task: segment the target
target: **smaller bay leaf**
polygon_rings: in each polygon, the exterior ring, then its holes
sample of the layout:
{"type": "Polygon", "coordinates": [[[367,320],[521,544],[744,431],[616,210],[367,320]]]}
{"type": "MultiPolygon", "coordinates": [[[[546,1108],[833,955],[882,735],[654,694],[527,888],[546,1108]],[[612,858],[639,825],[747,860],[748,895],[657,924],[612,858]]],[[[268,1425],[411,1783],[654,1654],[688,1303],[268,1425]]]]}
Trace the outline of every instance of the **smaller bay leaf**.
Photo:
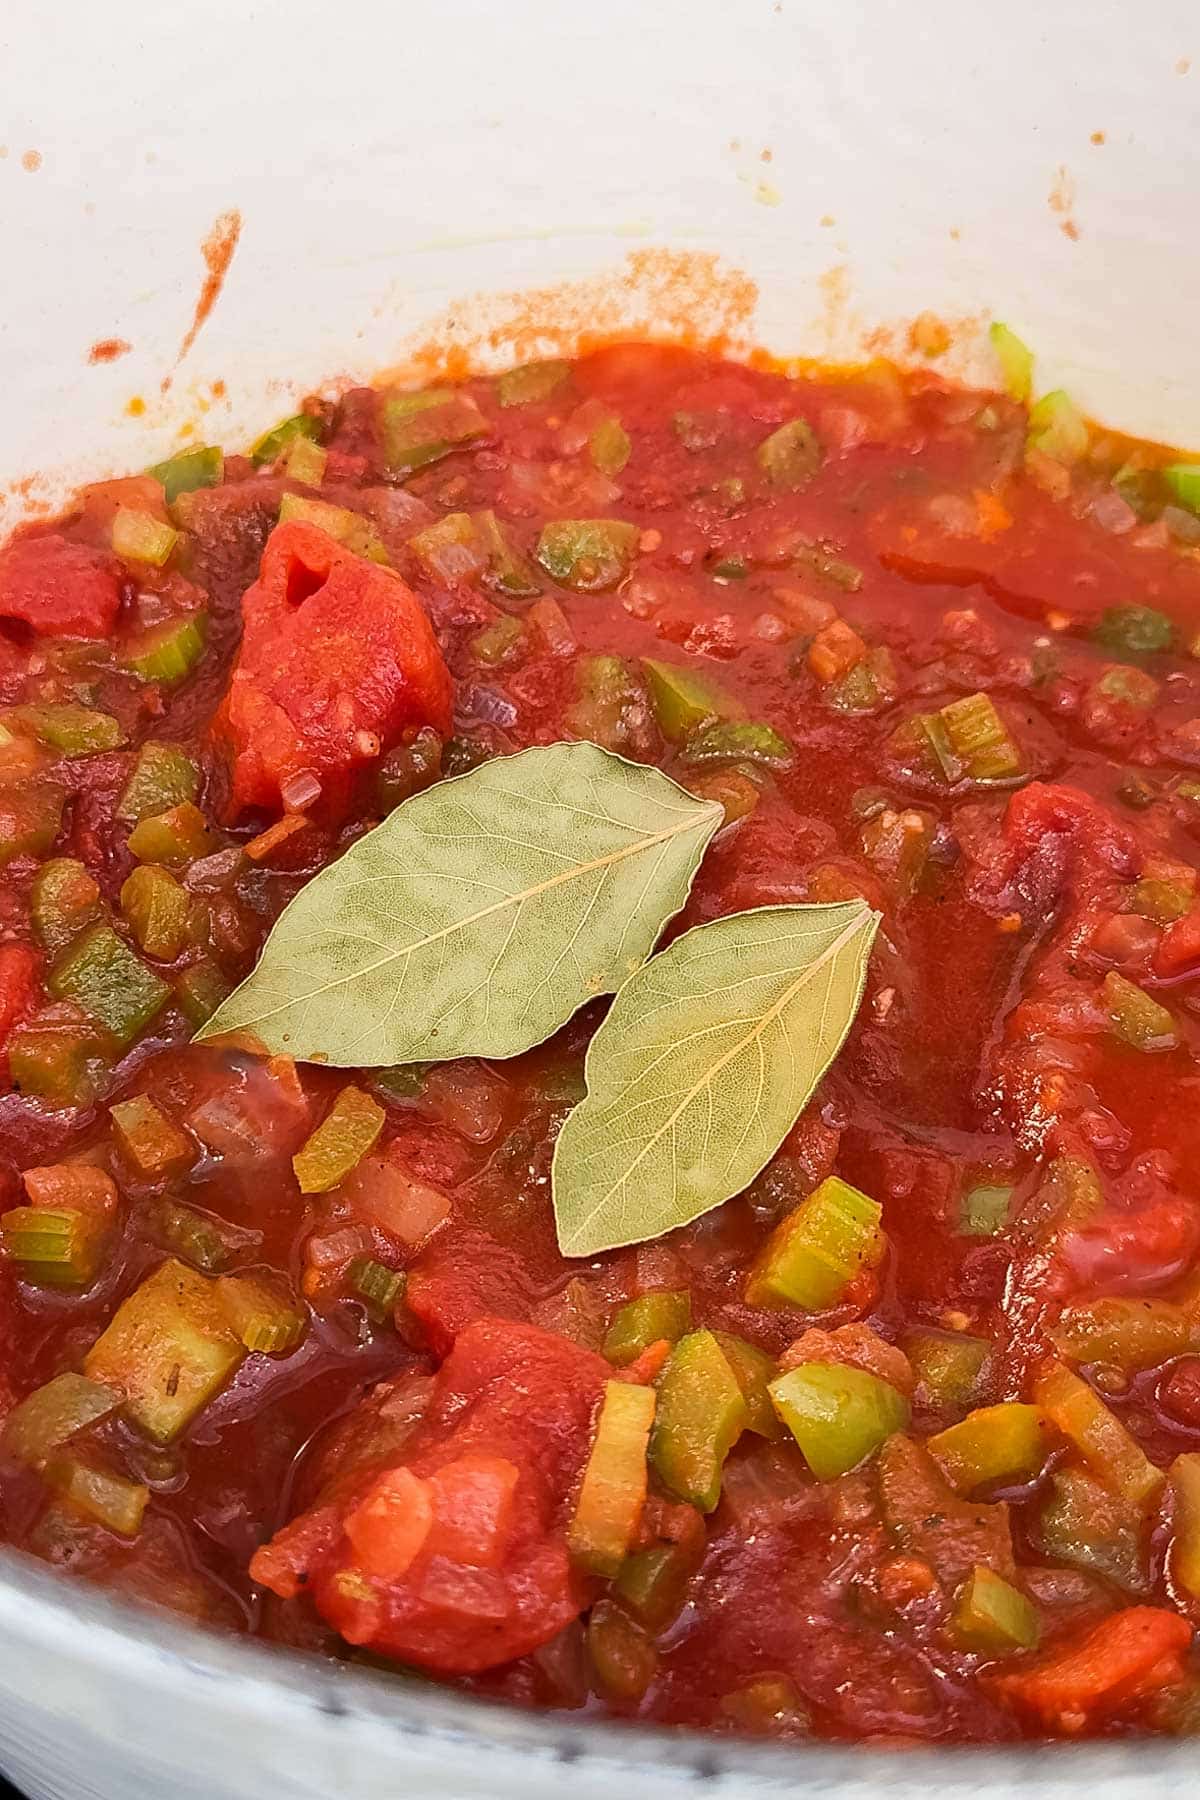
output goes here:
{"type": "Polygon", "coordinates": [[[365,1067],[470,1056],[510,1057],[545,1039],[589,999],[612,992],[647,958],[668,919],[682,907],[708,842],[724,817],[721,805],[693,797],[655,768],[631,763],[588,742],[534,748],[439,783],[407,801],[307,884],[278,918],[254,970],[197,1034],[202,1040],[235,1031],[252,1035],[270,1051],[339,1066],[365,1067]]]}
{"type": "Polygon", "coordinates": [[[839,1050],[860,1004],[879,915],[856,901],[836,904],[780,906],[736,914],[690,930],[626,981],[586,1053],[587,1096],[570,1115],[558,1137],[553,1164],[553,1196],[560,1247],[565,1255],[581,1256],[650,1239],[687,1223],[743,1190],[776,1151],[839,1050]]]}

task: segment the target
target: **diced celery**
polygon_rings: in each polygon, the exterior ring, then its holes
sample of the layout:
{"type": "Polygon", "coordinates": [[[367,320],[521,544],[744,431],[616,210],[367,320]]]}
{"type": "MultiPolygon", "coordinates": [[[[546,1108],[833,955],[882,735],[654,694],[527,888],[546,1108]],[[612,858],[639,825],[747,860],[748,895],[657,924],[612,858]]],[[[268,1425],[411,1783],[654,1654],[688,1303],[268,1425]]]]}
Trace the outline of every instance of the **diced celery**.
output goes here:
{"type": "Polygon", "coordinates": [[[1164,926],[1182,917],[1193,908],[1194,889],[1171,881],[1159,879],[1142,879],[1132,885],[1127,903],[1129,911],[1164,926]]]}
{"type": "Polygon", "coordinates": [[[981,1487],[1001,1483],[1019,1483],[1030,1479],[1040,1470],[1052,1445],[1047,1423],[1037,1407],[1018,1403],[1004,1403],[971,1411],[963,1420],[928,1439],[927,1448],[953,1488],[968,1494],[981,1487]]]}
{"type": "Polygon", "coordinates": [[[602,518],[579,520],[556,520],[547,522],[540,533],[536,553],[538,562],[556,582],[581,592],[601,592],[615,587],[629,572],[640,534],[637,526],[617,519],[602,518]]]}
{"type": "Polygon", "coordinates": [[[507,408],[539,402],[549,397],[566,383],[570,375],[570,364],[561,360],[543,360],[524,364],[504,372],[497,378],[496,391],[501,407],[507,408]]]}
{"type": "Polygon", "coordinates": [[[795,1438],[814,1475],[820,1480],[831,1480],[851,1470],[875,1452],[893,1432],[904,1430],[911,1413],[906,1398],[884,1381],[862,1369],[841,1363],[809,1362],[792,1369],[771,1383],[770,1394],[779,1417],[795,1438]]]}
{"type": "Polygon", "coordinates": [[[889,806],[877,815],[866,820],[861,827],[860,838],[864,854],[897,901],[906,901],[916,892],[925,873],[936,827],[936,819],[929,811],[909,807],[901,810],[889,806]]]}
{"type": "Polygon", "coordinates": [[[959,1230],[966,1236],[991,1237],[1002,1231],[1007,1224],[1014,1190],[1011,1185],[982,1183],[969,1188],[961,1197],[959,1230]]]}
{"type": "Polygon", "coordinates": [[[601,1408],[568,1535],[568,1547],[573,1558],[592,1574],[610,1577],[617,1575],[639,1525],[647,1490],[647,1447],[656,1407],[655,1390],[612,1379],[606,1383],[601,1408]]]}
{"type": "Polygon", "coordinates": [[[1024,763],[1019,750],[989,695],[980,692],[945,706],[939,715],[954,754],[965,766],[966,773],[972,780],[985,781],[1010,779],[1023,773],[1024,763]]]}
{"type": "Polygon", "coordinates": [[[44,864],[37,872],[31,888],[31,915],[35,931],[43,947],[50,956],[58,955],[84,927],[96,919],[101,910],[100,888],[81,862],[73,858],[61,857],[44,864]]]}
{"type": "Polygon", "coordinates": [[[976,1564],[960,1594],[954,1612],[951,1629],[956,1640],[965,1648],[990,1654],[1035,1647],[1040,1637],[1040,1619],[1037,1609],[1029,1599],[1011,1584],[984,1565],[976,1564]]]}
{"type": "Polygon", "coordinates": [[[608,416],[597,423],[589,436],[588,442],[591,459],[595,467],[604,474],[611,477],[620,473],[628,463],[632,448],[631,439],[617,416],[608,416]]]}
{"type": "Polygon", "coordinates": [[[210,1018],[230,990],[228,982],[218,969],[209,961],[201,960],[182,971],[175,981],[175,994],[177,1002],[186,1019],[196,1030],[210,1018]]]}
{"type": "Polygon", "coordinates": [[[165,1445],[178,1436],[234,1373],[246,1352],[229,1323],[214,1283],[174,1259],[166,1261],[122,1302],[108,1326],[88,1353],[84,1369],[89,1378],[119,1390],[129,1419],[155,1441],[165,1445]]]}
{"type": "Polygon", "coordinates": [[[216,1274],[226,1267],[233,1252],[229,1230],[219,1221],[194,1208],[187,1206],[165,1197],[155,1209],[152,1222],[155,1237],[158,1242],[196,1268],[209,1275],[216,1274]]]}
{"type": "Polygon", "coordinates": [[[1144,1052],[1162,1051],[1174,1048],[1179,1042],[1173,1015],[1143,990],[1112,969],[1106,974],[1101,991],[1101,999],[1114,1036],[1133,1049],[1144,1052]]]}
{"type": "Polygon", "coordinates": [[[771,1441],[777,1440],[782,1434],[779,1421],[772,1402],[769,1387],[778,1372],[777,1360],[742,1337],[716,1330],[714,1335],[740,1386],[747,1409],[746,1429],[771,1441]]]}
{"type": "Polygon", "coordinates": [[[259,467],[273,463],[296,441],[316,442],[322,435],[322,421],[313,414],[301,413],[287,418],[265,432],[252,444],[250,451],[251,460],[259,467]]]}
{"type": "Polygon", "coordinates": [[[1160,473],[1176,501],[1190,512],[1200,515],[1200,464],[1179,462],[1165,466],[1160,473]]]}
{"type": "Polygon", "coordinates": [[[201,658],[205,646],[207,618],[202,610],[150,627],[127,640],[122,649],[122,661],[145,682],[172,685],[186,678],[201,658]]]}
{"type": "Polygon", "coordinates": [[[772,769],[781,769],[790,765],[795,758],[791,744],[766,723],[745,721],[724,721],[703,728],[689,736],[684,747],[684,755],[690,763],[698,765],[731,762],[739,762],[772,769]]]}
{"type": "Polygon", "coordinates": [[[586,1630],[586,1648],[593,1672],[601,1690],[613,1698],[634,1703],[643,1697],[654,1678],[658,1664],[657,1652],[651,1639],[621,1608],[603,1599],[592,1608],[586,1630]]]}
{"type": "Polygon", "coordinates": [[[673,1494],[711,1513],[719,1500],[723,1467],[730,1449],[747,1425],[747,1409],[740,1386],[713,1333],[704,1329],[687,1334],[675,1345],[658,1381],[658,1406],[649,1454],[658,1476],[673,1494]]]}
{"type": "Polygon", "coordinates": [[[716,684],[682,666],[644,657],[642,662],[660,731],[669,742],[678,743],[702,727],[729,714],[733,704],[716,684]]]}
{"type": "Polygon", "coordinates": [[[121,911],[128,922],[135,941],[144,953],[160,960],[174,961],[186,945],[190,900],[186,892],[167,870],[157,865],[142,865],[133,870],[122,886],[120,897],[121,911]]]}
{"type": "Polygon", "coordinates": [[[328,462],[328,452],[319,444],[303,436],[296,436],[289,445],[283,456],[283,469],[288,479],[318,489],[325,479],[328,462]]]}
{"type": "Polygon", "coordinates": [[[720,1713],[740,1733],[776,1737],[783,1735],[792,1738],[806,1736],[811,1732],[812,1720],[795,1683],[790,1677],[778,1673],[759,1676],[721,1696],[720,1713]]]}
{"type": "Polygon", "coordinates": [[[34,1391],[8,1414],[0,1431],[0,1449],[19,1463],[34,1468],[79,1432],[109,1416],[120,1404],[120,1394],[75,1372],[63,1372],[34,1391]]]}
{"type": "Polygon", "coordinates": [[[1090,446],[1090,435],[1086,423],[1064,390],[1055,390],[1043,396],[1030,408],[1027,446],[1061,464],[1069,466],[1081,460],[1087,453],[1090,446]]]}
{"type": "Polygon", "coordinates": [[[1173,1539],[1170,1557],[1171,1573],[1176,1583],[1194,1600],[1200,1599],[1200,1453],[1192,1452],[1178,1455],[1171,1467],[1169,1477],[1174,1502],[1173,1519],[1173,1539]]]}
{"type": "Polygon", "coordinates": [[[93,926],[58,958],[51,968],[46,982],[54,998],[74,1000],[87,1015],[102,1024],[121,1047],[129,1045],[161,1010],[170,992],[168,985],[149,969],[107,925],[93,926]]]}
{"type": "Polygon", "coordinates": [[[1059,1353],[1073,1363],[1100,1364],[1131,1374],[1154,1367],[1200,1347],[1200,1321],[1190,1309],[1165,1299],[1116,1295],[1079,1302],[1064,1308],[1050,1334],[1059,1353]]]}
{"type": "Polygon", "coordinates": [[[1164,1479],[1162,1470],[1151,1463],[1135,1439],[1087,1383],[1058,1362],[1045,1364],[1034,1387],[1034,1400],[1075,1448],[1103,1484],[1133,1504],[1144,1505],[1157,1493],[1164,1479]]]}
{"type": "Polygon", "coordinates": [[[96,1213],[67,1206],[30,1206],[11,1209],[0,1218],[0,1241],[7,1257],[17,1265],[21,1278],[35,1284],[62,1287],[86,1286],[94,1279],[108,1234],[108,1221],[96,1213]]]}
{"type": "Polygon", "coordinates": [[[792,1306],[820,1312],[836,1305],[859,1270],[877,1261],[882,1251],[881,1205],[836,1176],[830,1176],[775,1228],[752,1265],[745,1287],[746,1302],[755,1307],[792,1306]]]}
{"type": "Polygon", "coordinates": [[[1098,1574],[1131,1592],[1143,1592],[1148,1584],[1147,1522],[1143,1508],[1116,1494],[1085,1470],[1069,1463],[1051,1472],[1048,1495],[1042,1506],[1033,1537],[1038,1551],[1050,1561],[1098,1574]]]}
{"type": "Polygon", "coordinates": [[[185,800],[159,814],[143,817],[130,833],[127,843],[130,853],[141,862],[180,865],[187,864],[208,853],[213,847],[204,816],[194,802],[185,800]]]}
{"type": "Polygon", "coordinates": [[[512,544],[493,510],[487,509],[472,515],[477,540],[487,559],[486,578],[490,584],[511,597],[534,597],[542,592],[541,583],[532,565],[512,544]]]}
{"type": "Polygon", "coordinates": [[[468,582],[482,572],[484,552],[475,523],[470,514],[460,511],[443,515],[408,539],[408,548],[436,579],[468,582]]]}
{"type": "Polygon", "coordinates": [[[149,474],[161,482],[167,504],[171,503],[181,494],[218,484],[222,480],[224,469],[223,452],[217,447],[198,447],[180,453],[150,468],[149,474]]]}
{"type": "Polygon", "coordinates": [[[119,1535],[133,1538],[139,1532],[149,1496],[148,1488],[69,1456],[62,1455],[51,1458],[43,1470],[44,1480],[76,1509],[119,1535]]]}
{"type": "Polygon", "coordinates": [[[827,704],[838,711],[849,714],[869,713],[891,704],[897,693],[897,679],[894,659],[887,647],[876,647],[862,660],[826,688],[824,697],[827,704]]]}
{"type": "Polygon", "coordinates": [[[810,572],[844,591],[857,592],[862,588],[864,578],[862,569],[837,556],[827,541],[803,541],[791,553],[796,568],[810,572]]]}
{"type": "Polygon", "coordinates": [[[294,1348],[306,1332],[307,1316],[282,1277],[269,1276],[263,1273],[221,1275],[216,1282],[216,1293],[238,1338],[248,1351],[272,1355],[284,1354],[294,1348]]]}
{"type": "Polygon", "coordinates": [[[116,816],[135,825],[145,818],[159,814],[183,802],[195,800],[199,785],[199,772],[191,757],[179,745],[148,741],[138,750],[136,763],[116,804],[116,816]]]}
{"type": "Polygon", "coordinates": [[[65,799],[64,791],[55,784],[34,782],[0,789],[0,867],[21,856],[41,856],[51,849],[60,829],[65,799]]]}
{"type": "Polygon", "coordinates": [[[901,1344],[912,1366],[918,1389],[926,1401],[942,1411],[955,1411],[967,1408],[978,1395],[983,1371],[990,1347],[989,1341],[959,1332],[919,1331],[907,1336],[901,1344]]]}
{"type": "Polygon", "coordinates": [[[525,633],[522,621],[510,615],[502,615],[471,638],[471,651],[476,660],[485,665],[494,667],[509,664],[519,659],[525,643],[525,633]]]}
{"type": "Polygon", "coordinates": [[[814,431],[804,418],[796,418],[779,427],[760,443],[756,452],[758,465],[773,485],[794,492],[808,485],[820,469],[823,459],[823,451],[814,431]]]}
{"type": "Polygon", "coordinates": [[[393,1317],[396,1303],[405,1290],[407,1281],[406,1271],[389,1266],[375,1259],[363,1256],[355,1259],[347,1271],[352,1291],[363,1303],[374,1322],[382,1324],[393,1317]]]}
{"type": "Polygon", "coordinates": [[[1144,670],[1131,666],[1111,665],[1097,680],[1089,691],[1092,696],[1123,705],[1140,712],[1149,711],[1155,704],[1159,691],[1159,683],[1144,670]]]}
{"type": "Polygon", "coordinates": [[[616,1366],[623,1367],[633,1362],[652,1344],[665,1339],[673,1344],[692,1328],[691,1298],[689,1290],[655,1290],[642,1295],[622,1305],[615,1315],[604,1339],[603,1354],[616,1366]]]}
{"type": "Polygon", "coordinates": [[[1093,640],[1111,650],[1124,655],[1145,655],[1170,651],[1174,642],[1174,629],[1168,617],[1156,609],[1139,605],[1128,605],[1106,609],[1092,633],[1093,640]]]}
{"type": "Polygon", "coordinates": [[[488,432],[488,425],[475,402],[467,395],[450,389],[392,393],[384,397],[379,417],[385,464],[392,475],[405,476],[440,459],[488,432]]]}
{"type": "Polygon", "coordinates": [[[125,734],[117,719],[108,714],[75,704],[38,703],[22,705],[11,709],[6,718],[44,743],[68,756],[83,756],[117,749],[125,740],[125,734]]]}
{"type": "Polygon", "coordinates": [[[35,1019],[15,1028],[7,1043],[10,1076],[15,1091],[39,1098],[54,1106],[85,1105],[92,1097],[93,1087],[87,1066],[89,1054],[96,1049],[93,1028],[78,1023],[39,1021],[35,1019]]]}
{"type": "Polygon", "coordinates": [[[1031,397],[1034,361],[1033,354],[1020,338],[1004,323],[996,321],[989,327],[989,338],[999,363],[1003,388],[1009,398],[1020,404],[1026,404],[1031,397]]]}
{"type": "Polygon", "coordinates": [[[362,514],[326,501],[286,492],[281,500],[278,518],[281,524],[296,522],[316,526],[352,553],[384,565],[390,562],[387,549],[371,521],[362,514]]]}
{"type": "Polygon", "coordinates": [[[625,1607],[643,1626],[652,1631],[661,1630],[677,1616],[683,1606],[689,1580],[695,1569],[696,1559],[682,1544],[668,1543],[635,1552],[623,1562],[615,1581],[615,1591],[625,1607]]]}
{"type": "Polygon", "coordinates": [[[139,1095],[111,1106],[110,1114],[115,1140],[123,1155],[138,1174],[149,1180],[181,1173],[195,1163],[197,1154],[192,1142],[180,1128],[172,1122],[147,1095],[139,1095]]]}
{"type": "Polygon", "coordinates": [[[111,542],[114,553],[124,560],[161,568],[167,563],[179,539],[179,532],[167,523],[144,511],[122,506],[117,509],[111,528],[111,542]]]}
{"type": "Polygon", "coordinates": [[[293,1158],[293,1166],[302,1194],[326,1192],[336,1186],[349,1175],[376,1141],[386,1118],[385,1110],[370,1095],[356,1086],[348,1085],[340,1090],[326,1116],[293,1158]]]}

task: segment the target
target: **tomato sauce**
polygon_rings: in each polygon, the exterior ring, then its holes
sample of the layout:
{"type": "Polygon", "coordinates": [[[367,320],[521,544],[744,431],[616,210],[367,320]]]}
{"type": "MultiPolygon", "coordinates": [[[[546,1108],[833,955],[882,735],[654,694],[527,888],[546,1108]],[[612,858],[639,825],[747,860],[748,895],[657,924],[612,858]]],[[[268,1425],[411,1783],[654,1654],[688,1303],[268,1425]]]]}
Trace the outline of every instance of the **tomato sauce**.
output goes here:
{"type": "Polygon", "coordinates": [[[67,515],[0,548],[0,1529],[7,1543],[124,1596],[312,1652],[410,1666],[509,1701],[770,1737],[976,1741],[1197,1729],[1200,1677],[1189,1647],[1200,1609],[1200,1075],[1200,524],[1162,453],[1092,430],[1069,449],[1036,434],[1016,401],[888,367],[798,377],[632,344],[409,397],[363,389],[306,408],[243,457],[198,449],[146,475],[85,489],[67,515]],[[604,1001],[520,1058],[357,1073],[386,1118],[370,1149],[323,1190],[302,1193],[292,1164],[351,1077],[190,1036],[255,961],[274,919],[305,882],[412,793],[490,759],[567,738],[589,739],[724,804],[726,815],[673,932],[753,906],[863,899],[883,914],[864,1001],[846,1046],[771,1162],[745,1192],[669,1237],[575,1262],[556,1249],[549,1162],[604,1001]],[[820,1479],[781,1404],[733,1434],[708,1511],[654,1447],[617,1561],[580,1555],[579,1516],[615,1386],[663,1387],[693,1336],[778,1378],[816,1368],[884,1390],[905,1421],[837,1475],[820,1479]],[[878,1250],[820,1311],[745,1292],[786,1221],[833,1176],[883,1208],[878,1250]],[[706,760],[668,714],[648,664],[700,676],[745,730],[706,760]],[[634,1340],[629,1304],[688,1325],[634,1340]],[[67,1376],[68,1425],[31,1401],[67,1376]]]}

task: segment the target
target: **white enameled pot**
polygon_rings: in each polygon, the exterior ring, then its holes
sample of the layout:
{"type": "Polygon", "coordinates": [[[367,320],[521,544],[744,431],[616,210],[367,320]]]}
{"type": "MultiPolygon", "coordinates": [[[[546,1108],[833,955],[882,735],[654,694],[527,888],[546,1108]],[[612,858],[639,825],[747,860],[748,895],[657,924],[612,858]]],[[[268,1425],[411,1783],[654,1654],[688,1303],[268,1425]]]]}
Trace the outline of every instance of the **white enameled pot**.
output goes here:
{"type": "MultiPolygon", "coordinates": [[[[951,327],[950,373],[981,372],[987,320],[1003,317],[1038,349],[1041,386],[1066,385],[1088,412],[1128,430],[1186,444],[1200,442],[1200,181],[1200,16],[1193,0],[1161,0],[1137,13],[1121,0],[923,0],[438,0],[213,0],[185,9],[155,0],[7,0],[0,17],[0,533],[86,479],[137,468],[188,441],[243,442],[316,386],[457,357],[485,366],[577,345],[590,334],[650,333],[845,361],[879,348],[908,358],[911,321],[928,311],[951,327]]],[[[440,1691],[202,1634],[163,1615],[126,1611],[22,1558],[0,1558],[0,1761],[36,1800],[540,1800],[569,1786],[577,1800],[788,1794],[1000,1800],[1003,1795],[1143,1797],[1192,1778],[1192,1752],[1164,1743],[1016,1751],[772,1749],[508,1712],[440,1691]]]]}

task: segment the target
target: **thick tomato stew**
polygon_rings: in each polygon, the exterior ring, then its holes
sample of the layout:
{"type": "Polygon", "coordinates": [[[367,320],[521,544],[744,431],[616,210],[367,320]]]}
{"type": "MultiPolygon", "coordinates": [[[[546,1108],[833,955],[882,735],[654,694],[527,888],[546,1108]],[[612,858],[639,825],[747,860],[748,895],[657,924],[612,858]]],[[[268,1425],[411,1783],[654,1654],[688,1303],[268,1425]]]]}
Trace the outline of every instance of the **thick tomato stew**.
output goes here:
{"type": "Polygon", "coordinates": [[[979,392],[888,366],[797,376],[636,344],[424,391],[358,389],[307,405],[241,456],[195,447],[146,474],[85,488],[65,518],[24,528],[0,552],[0,1528],[6,1541],[117,1594],[312,1652],[418,1671],[508,1701],[765,1736],[988,1741],[1200,1727],[1200,992],[1200,468],[1088,426],[1060,393],[1028,406],[1020,347],[1001,334],[1009,391],[979,392]],[[521,750],[583,740],[669,775],[718,825],[667,939],[739,911],[853,903],[880,916],[858,1015],[815,1093],[749,1186],[681,1228],[574,1259],[559,1252],[550,1192],[554,1142],[584,1092],[584,1052],[611,1004],[601,996],[523,1055],[335,1069],[242,1035],[190,1040],[254,966],[275,919],[313,877],[405,804],[521,750]]]}

